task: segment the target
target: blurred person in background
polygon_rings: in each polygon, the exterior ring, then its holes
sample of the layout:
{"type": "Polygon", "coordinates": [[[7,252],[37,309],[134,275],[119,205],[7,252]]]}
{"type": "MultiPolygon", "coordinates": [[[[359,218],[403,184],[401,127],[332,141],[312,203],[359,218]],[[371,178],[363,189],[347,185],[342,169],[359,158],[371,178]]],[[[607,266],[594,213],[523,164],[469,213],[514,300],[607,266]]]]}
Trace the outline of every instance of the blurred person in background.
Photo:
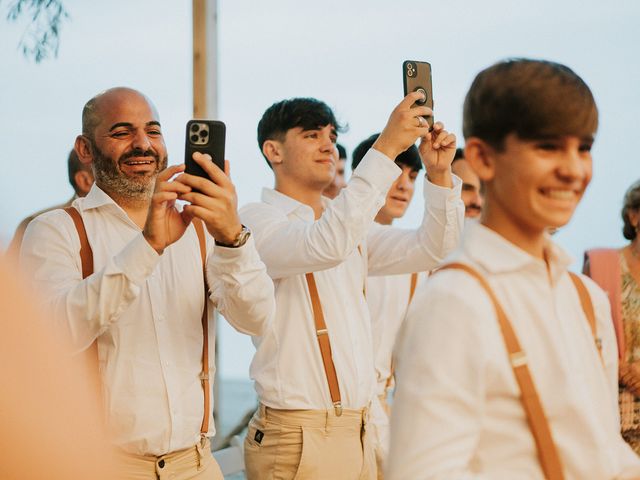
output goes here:
{"type": "Polygon", "coordinates": [[[636,181],[627,191],[624,196],[621,214],[623,222],[623,236],[631,242],[621,249],[593,249],[585,253],[584,273],[588,275],[606,291],[609,297],[618,346],[619,362],[619,404],[622,436],[632,447],[636,453],[640,455],[640,238],[638,234],[640,227],[640,181],[636,181]]]}
{"type": "Polygon", "coordinates": [[[44,209],[30,215],[21,221],[17,228],[13,238],[10,243],[6,253],[14,259],[19,253],[23,237],[28,224],[37,216],[41,214],[55,209],[59,209],[67,207],[77,198],[86,196],[94,182],[94,178],[90,165],[85,164],[80,161],[74,149],[69,152],[67,163],[68,180],[75,192],[73,196],[65,203],[44,209]]]}
{"type": "Polygon", "coordinates": [[[465,220],[473,219],[478,220],[482,211],[483,199],[482,185],[478,176],[464,157],[464,148],[457,148],[452,167],[452,172],[460,178],[463,182],[461,195],[465,208],[465,220]]]}
{"type": "MultiPolygon", "coordinates": [[[[394,364],[392,356],[395,341],[418,283],[423,280],[423,274],[416,273],[378,276],[369,276],[367,280],[367,304],[370,310],[376,378],[376,393],[379,406],[374,400],[370,413],[370,422],[373,432],[373,439],[378,469],[378,479],[383,478],[383,468],[388,450],[390,406],[387,401],[390,392],[394,385],[394,364]]],[[[413,197],[416,180],[422,168],[422,162],[418,149],[414,144],[395,158],[395,163],[402,171],[387,193],[385,203],[375,217],[375,222],[371,229],[383,231],[391,226],[393,221],[404,216],[413,197]]],[[[351,167],[355,170],[369,149],[373,146],[379,135],[374,134],[362,142],[354,149],[351,167]]]]}
{"type": "Polygon", "coordinates": [[[347,185],[345,176],[346,170],[347,153],[345,148],[340,144],[336,143],[336,153],[335,174],[332,183],[323,191],[323,195],[331,199],[335,198],[340,192],[347,185]]]}

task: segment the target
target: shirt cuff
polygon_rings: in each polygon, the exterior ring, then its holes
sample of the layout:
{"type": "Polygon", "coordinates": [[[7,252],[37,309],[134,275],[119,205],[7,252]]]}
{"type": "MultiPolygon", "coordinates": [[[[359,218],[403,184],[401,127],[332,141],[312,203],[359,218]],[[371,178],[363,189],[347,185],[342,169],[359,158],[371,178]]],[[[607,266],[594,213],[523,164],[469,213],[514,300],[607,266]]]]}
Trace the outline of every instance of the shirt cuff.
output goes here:
{"type": "Polygon", "coordinates": [[[140,232],[114,259],[114,263],[119,270],[136,285],[142,285],[148,276],[153,272],[160,260],[160,256],[150,245],[140,232]]]}
{"type": "Polygon", "coordinates": [[[431,183],[425,174],[423,188],[425,203],[432,208],[442,209],[446,208],[447,203],[454,201],[461,198],[462,180],[454,174],[452,174],[453,187],[450,188],[437,185],[431,183]]]}
{"type": "Polygon", "coordinates": [[[206,263],[216,272],[226,272],[228,273],[245,269],[246,265],[259,259],[252,234],[247,240],[245,244],[239,247],[226,247],[218,245],[214,246],[212,258],[206,263]]]}
{"type": "Polygon", "coordinates": [[[382,153],[372,148],[371,147],[353,173],[353,176],[358,176],[375,187],[380,191],[387,192],[393,182],[399,177],[402,172],[401,168],[392,160],[382,153]]]}

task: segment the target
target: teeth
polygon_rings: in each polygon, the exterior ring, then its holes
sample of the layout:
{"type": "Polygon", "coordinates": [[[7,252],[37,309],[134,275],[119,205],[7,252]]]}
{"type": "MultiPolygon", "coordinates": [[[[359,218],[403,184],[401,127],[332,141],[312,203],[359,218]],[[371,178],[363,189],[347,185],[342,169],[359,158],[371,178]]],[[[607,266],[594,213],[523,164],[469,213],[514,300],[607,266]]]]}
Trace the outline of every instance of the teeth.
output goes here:
{"type": "Polygon", "coordinates": [[[555,190],[548,190],[544,193],[548,196],[554,199],[565,200],[572,200],[576,197],[574,191],[570,190],[557,190],[553,189],[555,190]]]}

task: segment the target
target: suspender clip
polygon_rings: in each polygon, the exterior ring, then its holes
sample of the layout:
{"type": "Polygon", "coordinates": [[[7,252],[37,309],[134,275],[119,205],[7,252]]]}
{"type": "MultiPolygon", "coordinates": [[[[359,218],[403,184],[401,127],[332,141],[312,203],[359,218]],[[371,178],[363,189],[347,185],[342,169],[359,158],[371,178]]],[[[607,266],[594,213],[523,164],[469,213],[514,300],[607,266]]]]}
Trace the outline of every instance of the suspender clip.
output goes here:
{"type": "Polygon", "coordinates": [[[328,334],[328,330],[325,328],[323,329],[317,330],[316,333],[317,336],[326,335],[328,334]]]}
{"type": "Polygon", "coordinates": [[[338,401],[333,403],[335,414],[335,415],[339,417],[341,416],[343,411],[341,401],[338,401]]]}
{"type": "Polygon", "coordinates": [[[210,373],[206,372],[202,371],[199,375],[199,378],[202,382],[207,381],[210,379],[209,374],[210,373]]]}
{"type": "Polygon", "coordinates": [[[522,351],[519,351],[512,354],[510,354],[510,361],[511,365],[515,368],[523,366],[527,364],[528,362],[526,354],[522,351]]]}

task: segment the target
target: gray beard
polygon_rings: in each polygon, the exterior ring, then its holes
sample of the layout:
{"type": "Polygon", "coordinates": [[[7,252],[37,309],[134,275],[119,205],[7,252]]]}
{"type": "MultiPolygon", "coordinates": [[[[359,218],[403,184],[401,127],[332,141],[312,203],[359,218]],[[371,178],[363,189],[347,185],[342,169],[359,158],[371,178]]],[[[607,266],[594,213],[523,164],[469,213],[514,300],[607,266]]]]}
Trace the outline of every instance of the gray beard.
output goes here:
{"type": "MultiPolygon", "coordinates": [[[[135,202],[148,200],[153,193],[155,186],[155,181],[158,173],[166,167],[167,163],[167,158],[160,160],[157,156],[152,155],[156,161],[156,169],[151,175],[143,175],[129,176],[120,171],[113,160],[102,153],[95,143],[91,140],[91,145],[93,153],[93,168],[96,184],[107,193],[114,194],[123,199],[135,202]]],[[[118,162],[122,161],[124,157],[121,157],[118,162]]]]}

